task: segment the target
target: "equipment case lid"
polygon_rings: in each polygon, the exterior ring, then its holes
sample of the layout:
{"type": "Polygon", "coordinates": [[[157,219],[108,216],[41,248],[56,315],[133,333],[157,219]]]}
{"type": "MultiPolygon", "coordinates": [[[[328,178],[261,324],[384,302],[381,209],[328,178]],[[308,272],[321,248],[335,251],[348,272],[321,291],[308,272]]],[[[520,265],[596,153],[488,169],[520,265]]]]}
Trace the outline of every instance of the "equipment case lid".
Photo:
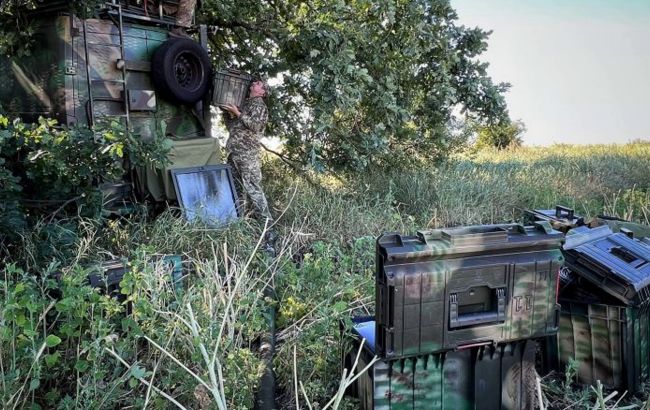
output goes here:
{"type": "Polygon", "coordinates": [[[566,243],[563,249],[567,265],[572,271],[599,286],[602,290],[611,294],[628,305],[641,304],[650,300],[650,247],[645,243],[633,238],[630,232],[613,233],[608,226],[603,226],[593,229],[583,227],[572,229],[567,235],[566,243]]]}

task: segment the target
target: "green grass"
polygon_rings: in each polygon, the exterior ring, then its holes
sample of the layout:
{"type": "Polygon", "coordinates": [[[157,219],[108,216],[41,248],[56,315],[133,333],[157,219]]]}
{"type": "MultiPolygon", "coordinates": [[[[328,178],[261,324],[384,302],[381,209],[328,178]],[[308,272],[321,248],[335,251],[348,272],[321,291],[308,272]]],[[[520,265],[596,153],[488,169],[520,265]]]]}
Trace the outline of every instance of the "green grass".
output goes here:
{"type": "MultiPolygon", "coordinates": [[[[278,219],[276,228],[280,235],[277,260],[270,260],[255,247],[264,227],[248,220],[220,230],[189,224],[167,212],[154,221],[141,217],[100,223],[75,219],[39,226],[14,247],[2,274],[0,323],[8,330],[0,334],[2,384],[0,400],[22,408],[38,402],[42,407],[93,407],[108,400],[113,405],[174,407],[168,398],[148,387],[147,382],[193,409],[210,400],[213,406],[221,399],[231,408],[248,408],[262,367],[256,352],[266,324],[265,309],[272,303],[277,307],[278,342],[275,366],[284,405],[295,406],[295,380],[300,381],[300,407],[306,407],[305,394],[312,406],[322,406],[335,395],[340,379],[341,340],[338,323],[354,314],[372,314],[374,297],[374,238],[386,230],[407,233],[444,226],[521,221],[522,209],[568,205],[587,218],[604,213],[648,224],[650,218],[650,143],[638,143],[616,146],[559,146],[461,154],[436,167],[415,165],[405,170],[372,170],[362,175],[310,176],[316,187],[271,157],[264,165],[265,188],[278,219]],[[100,297],[80,284],[86,266],[114,256],[128,257],[133,266],[122,292],[133,302],[131,316],[125,316],[125,306],[100,297]],[[161,278],[164,272],[147,264],[153,254],[183,254],[193,274],[185,279],[185,292],[177,295],[161,278]],[[48,270],[58,270],[71,281],[64,294],[69,304],[61,304],[39,277],[48,270]],[[60,319],[79,311],[79,329],[71,332],[60,319]],[[37,354],[49,334],[56,334],[63,342],[37,354]],[[264,284],[274,283],[278,302],[263,297],[264,284]],[[201,345],[212,355],[217,348],[216,361],[205,361],[201,345]],[[30,284],[23,291],[29,299],[16,294],[17,283],[30,284]],[[120,365],[111,350],[136,369],[120,365]],[[94,315],[82,313],[101,301],[94,315]],[[219,386],[218,368],[223,372],[224,386],[219,386]],[[205,391],[191,372],[206,382],[205,391]],[[62,360],[51,363],[57,351],[62,360]],[[192,330],[192,314],[199,328],[192,330]],[[92,373],[83,363],[92,361],[92,373]]],[[[596,395],[589,390],[574,393],[593,406],[596,395]]],[[[355,408],[354,402],[346,398],[340,407],[355,408]]]]}

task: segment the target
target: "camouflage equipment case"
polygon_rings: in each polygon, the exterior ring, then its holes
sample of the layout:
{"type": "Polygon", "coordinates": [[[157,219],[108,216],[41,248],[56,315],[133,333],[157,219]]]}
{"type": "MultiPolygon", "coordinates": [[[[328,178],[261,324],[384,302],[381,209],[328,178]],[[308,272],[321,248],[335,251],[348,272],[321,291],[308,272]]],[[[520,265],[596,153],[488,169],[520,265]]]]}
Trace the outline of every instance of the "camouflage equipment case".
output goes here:
{"type": "Polygon", "coordinates": [[[563,248],[567,267],[576,274],[586,279],[604,291],[618,299],[625,305],[637,305],[650,302],[650,246],[643,242],[635,239],[630,231],[624,230],[618,233],[613,233],[607,225],[592,229],[582,227],[571,230],[567,235],[565,244],[563,248]]]}
{"type": "Polygon", "coordinates": [[[641,384],[649,379],[650,371],[650,313],[647,306],[639,307],[630,307],[599,304],[588,304],[576,301],[563,300],[560,321],[560,329],[558,335],[552,339],[548,350],[550,357],[549,364],[552,369],[563,371],[571,359],[577,361],[577,377],[580,383],[595,385],[598,379],[606,388],[627,390],[631,393],[639,391],[641,384]]]}
{"type": "Polygon", "coordinates": [[[550,368],[562,371],[571,359],[578,363],[577,376],[579,381],[586,384],[594,384],[598,379],[608,388],[638,391],[642,382],[647,381],[650,375],[650,305],[647,300],[650,281],[650,246],[633,238],[632,233],[624,228],[618,233],[613,233],[607,224],[596,228],[580,227],[568,232],[563,251],[567,261],[562,273],[560,330],[556,338],[550,338],[546,351],[550,368]]]}
{"type": "Polygon", "coordinates": [[[560,232],[552,230],[547,223],[540,223],[533,227],[524,227],[520,225],[494,225],[436,230],[409,237],[393,234],[382,235],[377,242],[376,261],[376,284],[377,354],[387,358],[444,351],[466,345],[485,342],[494,343],[545,336],[556,333],[559,309],[556,304],[557,276],[563,260],[560,248],[563,237],[560,232]]]}
{"type": "MultiPolygon", "coordinates": [[[[365,410],[412,409],[432,410],[507,409],[533,409],[535,372],[534,366],[536,343],[530,340],[495,345],[487,345],[434,354],[427,354],[395,359],[383,359],[377,362],[367,372],[360,376],[351,392],[360,398],[360,408],[365,410]]],[[[374,357],[374,345],[371,339],[362,350],[357,370],[363,369],[374,357]]],[[[349,369],[354,362],[360,343],[358,337],[344,364],[349,369]]],[[[372,327],[375,322],[366,322],[358,325],[372,327]]]]}
{"type": "MultiPolygon", "coordinates": [[[[130,270],[128,261],[123,259],[113,259],[91,267],[88,274],[88,282],[91,287],[99,289],[103,293],[122,301],[126,299],[122,293],[120,284],[125,274],[130,270]]],[[[159,269],[164,272],[169,272],[169,284],[176,290],[182,290],[183,268],[183,263],[181,255],[153,255],[149,265],[150,269],[159,269]]]]}

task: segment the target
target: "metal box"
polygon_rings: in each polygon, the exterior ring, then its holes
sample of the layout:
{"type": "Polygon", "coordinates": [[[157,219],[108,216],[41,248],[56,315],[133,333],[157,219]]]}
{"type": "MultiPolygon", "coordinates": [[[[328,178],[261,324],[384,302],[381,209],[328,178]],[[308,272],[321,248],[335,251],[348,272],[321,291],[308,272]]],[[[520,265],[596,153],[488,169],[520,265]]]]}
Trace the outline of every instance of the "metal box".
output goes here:
{"type": "Polygon", "coordinates": [[[212,101],[213,105],[218,106],[230,104],[240,107],[246,97],[252,80],[252,76],[233,69],[223,69],[217,71],[214,76],[214,88],[212,101]]]}
{"type": "Polygon", "coordinates": [[[577,361],[577,378],[579,382],[594,385],[598,379],[606,388],[627,390],[631,393],[639,391],[641,384],[649,379],[650,369],[650,313],[647,306],[637,307],[630,307],[601,304],[590,304],[574,301],[563,300],[560,321],[560,329],[557,337],[551,340],[551,346],[548,350],[550,357],[550,367],[563,372],[570,359],[577,361]]]}
{"type": "Polygon", "coordinates": [[[191,107],[156,97],[152,91],[151,57],[155,50],[169,38],[168,31],[160,27],[124,22],[121,29],[110,19],[83,19],[63,15],[58,16],[40,16],[32,21],[38,29],[35,33],[32,53],[27,56],[0,57],[0,102],[9,115],[21,117],[24,121],[34,122],[41,116],[56,118],[63,125],[84,127],[93,125],[94,121],[107,118],[124,124],[128,115],[130,129],[145,139],[151,139],[158,135],[166,135],[178,141],[206,136],[200,120],[193,112],[191,107]],[[125,64],[124,70],[118,68],[121,61],[125,64]]]}
{"type": "MultiPolygon", "coordinates": [[[[91,267],[88,274],[88,282],[91,287],[99,289],[101,293],[111,296],[121,301],[125,301],[125,297],[121,293],[120,284],[125,274],[128,270],[128,262],[123,259],[113,259],[91,267]]],[[[180,291],[183,287],[183,264],[181,255],[154,255],[150,262],[152,267],[158,265],[164,268],[164,271],[169,272],[169,282],[175,291],[180,291]]]]}
{"type": "MultiPolygon", "coordinates": [[[[360,408],[365,410],[392,409],[452,410],[475,409],[532,409],[534,405],[535,359],[536,344],[532,339],[496,345],[488,345],[441,353],[417,355],[410,357],[378,360],[366,373],[362,374],[349,392],[360,398],[360,408]]],[[[357,369],[362,370],[375,357],[374,346],[371,339],[363,348],[357,369]]],[[[352,351],[347,355],[344,365],[349,369],[354,362],[359,346],[358,338],[354,342],[352,351]]],[[[374,330],[374,322],[364,322],[356,325],[374,330]]]]}
{"type": "Polygon", "coordinates": [[[571,230],[567,235],[565,244],[563,248],[567,268],[596,285],[601,289],[620,300],[624,305],[638,305],[650,301],[650,246],[641,241],[634,239],[630,231],[624,230],[618,233],[613,233],[607,225],[592,229],[582,227],[571,230]]]}
{"type": "Polygon", "coordinates": [[[402,236],[398,234],[385,234],[378,239],[376,253],[376,285],[377,353],[383,358],[438,352],[478,343],[495,343],[550,335],[557,331],[559,307],[556,303],[557,278],[563,259],[560,249],[563,234],[551,229],[548,223],[541,222],[532,228],[514,224],[478,226],[421,232],[414,236],[402,236]]]}

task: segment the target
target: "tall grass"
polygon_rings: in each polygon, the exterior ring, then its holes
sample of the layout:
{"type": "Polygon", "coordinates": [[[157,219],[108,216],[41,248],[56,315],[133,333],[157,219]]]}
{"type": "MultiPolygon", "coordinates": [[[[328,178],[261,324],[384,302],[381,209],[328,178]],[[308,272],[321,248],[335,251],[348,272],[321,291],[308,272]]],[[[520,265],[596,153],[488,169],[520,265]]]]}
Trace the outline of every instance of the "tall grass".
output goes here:
{"type": "Polygon", "coordinates": [[[405,170],[372,170],[362,175],[310,176],[309,181],[271,158],[264,164],[265,188],[278,220],[273,228],[280,234],[276,258],[269,258],[258,246],[265,227],[249,219],[219,230],[189,223],[168,211],[153,221],[144,216],[98,222],[76,219],[40,224],[24,236],[2,269],[0,324],[4,330],[0,335],[3,402],[22,408],[30,405],[97,408],[124,405],[138,407],[182,407],[248,408],[264,364],[256,352],[267,325],[265,313],[269,305],[277,307],[277,355],[274,363],[283,408],[322,407],[332,400],[340,408],[355,408],[354,402],[340,397],[340,356],[346,348],[338,326],[352,315],[374,313],[374,239],[385,230],[411,233],[417,230],[456,225],[520,221],[522,208],[549,208],[561,203],[588,217],[604,213],[648,224],[650,216],[650,143],[637,143],[619,146],[524,148],[508,151],[485,151],[459,155],[438,166],[421,165],[405,170]],[[128,258],[132,267],[122,287],[125,303],[103,296],[82,284],[89,266],[114,257],[128,258]],[[171,287],[164,267],[149,264],[154,255],[183,254],[189,271],[180,294],[171,287]],[[63,294],[53,294],[43,277],[44,273],[59,271],[64,279],[63,294]],[[269,282],[276,288],[277,302],[264,297],[263,290],[269,282]],[[51,333],[62,339],[60,344],[39,349],[51,333]],[[79,317],[79,327],[71,330],[65,323],[79,317]],[[19,282],[28,286],[16,292],[19,282]],[[57,352],[67,363],[55,360],[57,352]]]}
{"type": "Polygon", "coordinates": [[[331,224],[321,223],[320,227],[336,235],[352,234],[356,225],[363,228],[364,232],[355,231],[360,235],[396,228],[431,228],[463,224],[494,223],[520,220],[523,209],[548,209],[560,204],[575,208],[577,212],[589,218],[603,213],[645,223],[650,223],[650,143],[607,146],[556,146],[545,148],[522,148],[505,151],[484,151],[456,156],[440,166],[422,166],[409,170],[375,170],[348,178],[345,182],[318,196],[308,189],[309,195],[302,197],[310,202],[303,206],[317,218],[321,211],[328,215],[338,212],[334,207],[344,204],[360,222],[350,227],[344,223],[331,224]],[[357,217],[354,210],[365,209],[364,214],[373,217],[370,224],[363,216],[357,217]],[[383,217],[384,224],[377,224],[375,217],[383,217]],[[329,205],[324,211],[320,207],[322,200],[329,205]],[[345,227],[345,231],[339,231],[338,226],[345,227]]]}

